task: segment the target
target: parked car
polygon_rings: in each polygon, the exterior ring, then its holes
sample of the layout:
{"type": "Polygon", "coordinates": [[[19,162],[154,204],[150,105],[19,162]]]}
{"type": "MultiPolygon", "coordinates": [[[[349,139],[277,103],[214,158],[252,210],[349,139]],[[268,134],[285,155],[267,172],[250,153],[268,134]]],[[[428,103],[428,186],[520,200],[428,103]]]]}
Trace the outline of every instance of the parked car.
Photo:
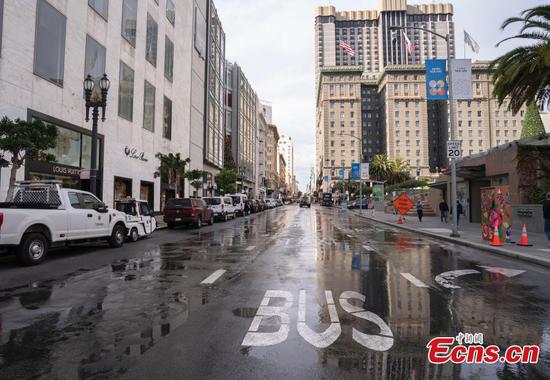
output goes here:
{"type": "Polygon", "coordinates": [[[244,211],[245,201],[248,199],[246,195],[242,194],[230,194],[232,195],[227,195],[232,198],[236,213],[239,216],[244,216],[244,211]]]}
{"type": "Polygon", "coordinates": [[[283,206],[284,204],[282,200],[282,199],[279,198],[275,200],[276,202],[276,206],[279,207],[283,206]]]}
{"type": "Polygon", "coordinates": [[[369,200],[367,199],[362,199],[361,201],[357,200],[352,202],[348,204],[348,209],[368,209],[368,204],[369,200]]]}
{"type": "Polygon", "coordinates": [[[231,197],[224,197],[219,196],[215,197],[202,198],[214,213],[214,218],[225,221],[236,218],[236,213],[235,206],[233,206],[233,201],[231,197]]]}
{"type": "Polygon", "coordinates": [[[275,200],[276,199],[271,198],[267,198],[265,201],[268,209],[276,208],[277,204],[275,200]]]}
{"type": "Polygon", "coordinates": [[[300,208],[305,207],[311,208],[311,201],[310,197],[305,196],[303,197],[302,197],[299,203],[299,206],[300,208]]]}
{"type": "Polygon", "coordinates": [[[204,200],[197,198],[174,198],[167,201],[164,210],[164,221],[166,222],[169,229],[173,229],[177,225],[192,225],[199,229],[202,227],[203,223],[214,224],[214,213],[208,206],[204,200]]]}
{"type": "Polygon", "coordinates": [[[50,248],[95,240],[106,240],[112,248],[117,248],[123,245],[127,234],[126,217],[124,213],[109,208],[93,194],[84,191],[62,188],[59,182],[53,181],[26,181],[17,183],[12,197],[8,202],[0,203],[0,248],[6,250],[15,252],[24,265],[36,265],[45,260],[50,248]]]}
{"type": "Polygon", "coordinates": [[[323,193],[321,202],[322,206],[327,207],[332,207],[333,205],[333,198],[332,193],[330,193],[326,192],[328,193],[323,193]]]}
{"type": "Polygon", "coordinates": [[[263,200],[258,200],[259,205],[260,207],[260,211],[265,211],[267,209],[267,205],[265,201],[263,200]]]}
{"type": "Polygon", "coordinates": [[[154,232],[157,227],[157,223],[152,211],[146,201],[128,198],[123,200],[119,200],[115,202],[115,209],[126,214],[127,239],[132,242],[136,242],[139,238],[149,236],[154,232]]]}
{"type": "Polygon", "coordinates": [[[254,199],[254,200],[249,201],[251,202],[251,213],[257,213],[261,211],[259,201],[254,199]]]}

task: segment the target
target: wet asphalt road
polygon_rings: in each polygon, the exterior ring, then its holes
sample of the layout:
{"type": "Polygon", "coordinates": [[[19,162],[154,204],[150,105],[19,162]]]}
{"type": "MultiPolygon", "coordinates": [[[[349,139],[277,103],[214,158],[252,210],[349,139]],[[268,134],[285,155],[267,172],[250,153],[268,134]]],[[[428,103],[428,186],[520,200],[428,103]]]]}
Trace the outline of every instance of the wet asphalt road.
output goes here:
{"type": "Polygon", "coordinates": [[[529,379],[550,377],[550,289],[548,285],[550,270],[431,239],[365,221],[338,209],[299,209],[295,205],[197,230],[158,231],[153,237],[116,250],[100,247],[80,247],[57,252],[41,266],[21,269],[11,257],[0,260],[0,378],[81,379],[125,378],[130,379],[318,379],[369,378],[376,379],[529,379]],[[461,332],[483,333],[485,342],[505,348],[512,344],[541,346],[541,357],[538,365],[429,365],[425,344],[435,336],[454,336],[461,332]],[[456,279],[439,274],[457,270],[471,270],[470,274],[456,279]],[[365,340],[357,339],[357,332],[371,335],[365,340]],[[497,273],[481,266],[508,269],[497,273]],[[268,316],[269,312],[282,313],[283,317],[268,316]],[[363,295],[364,302],[348,299],[363,295]],[[201,284],[208,277],[213,284],[201,284]]]}

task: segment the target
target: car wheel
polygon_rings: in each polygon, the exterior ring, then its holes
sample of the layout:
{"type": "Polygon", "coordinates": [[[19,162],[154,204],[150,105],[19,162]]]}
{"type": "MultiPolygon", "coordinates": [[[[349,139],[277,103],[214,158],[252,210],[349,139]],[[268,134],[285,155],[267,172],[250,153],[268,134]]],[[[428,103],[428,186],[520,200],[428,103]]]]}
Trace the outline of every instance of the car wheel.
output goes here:
{"type": "Polygon", "coordinates": [[[24,235],[21,243],[17,249],[17,255],[20,261],[24,264],[28,266],[40,264],[46,258],[48,251],[48,241],[45,236],[39,233],[30,233],[24,235]]]}
{"type": "Polygon", "coordinates": [[[208,225],[210,225],[210,226],[214,224],[214,217],[215,216],[211,215],[209,221],[208,220],[208,225]]]}
{"type": "Polygon", "coordinates": [[[198,216],[195,222],[195,227],[196,229],[200,229],[202,226],[202,220],[200,216],[198,216]]]}
{"type": "Polygon", "coordinates": [[[137,242],[139,239],[139,234],[137,228],[132,228],[130,235],[130,241],[133,242],[137,242]]]}
{"type": "Polygon", "coordinates": [[[125,227],[119,224],[120,225],[115,225],[112,231],[111,236],[107,239],[108,243],[111,248],[117,248],[121,247],[124,243],[126,232],[126,231],[125,227]]]}

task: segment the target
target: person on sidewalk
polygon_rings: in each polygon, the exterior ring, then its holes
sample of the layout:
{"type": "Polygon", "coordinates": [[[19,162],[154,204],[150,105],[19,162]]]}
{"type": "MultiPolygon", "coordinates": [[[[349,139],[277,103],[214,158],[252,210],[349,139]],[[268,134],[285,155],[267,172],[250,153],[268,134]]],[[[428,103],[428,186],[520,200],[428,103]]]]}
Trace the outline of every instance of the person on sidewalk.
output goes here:
{"type": "Polygon", "coordinates": [[[372,209],[371,210],[371,216],[374,217],[375,215],[375,202],[374,197],[371,197],[368,202],[368,208],[372,209]]]}
{"type": "Polygon", "coordinates": [[[550,247],[550,192],[546,194],[546,199],[543,204],[543,214],[545,223],[544,226],[544,230],[549,242],[548,246],[550,247]]]}
{"type": "Polygon", "coordinates": [[[251,206],[249,201],[247,201],[249,200],[245,201],[244,208],[244,215],[245,217],[249,215],[250,215],[251,210],[251,206]]]}
{"type": "Polygon", "coordinates": [[[449,208],[449,207],[445,200],[441,200],[443,201],[439,204],[439,206],[441,221],[442,223],[443,221],[446,223],[448,222],[449,208]]]}
{"type": "Polygon", "coordinates": [[[416,205],[416,209],[418,216],[420,222],[422,222],[423,212],[423,206],[421,202],[422,201],[417,201],[416,205]]]}
{"type": "Polygon", "coordinates": [[[463,207],[461,203],[457,199],[457,228],[459,225],[460,216],[463,214],[463,207]]]}

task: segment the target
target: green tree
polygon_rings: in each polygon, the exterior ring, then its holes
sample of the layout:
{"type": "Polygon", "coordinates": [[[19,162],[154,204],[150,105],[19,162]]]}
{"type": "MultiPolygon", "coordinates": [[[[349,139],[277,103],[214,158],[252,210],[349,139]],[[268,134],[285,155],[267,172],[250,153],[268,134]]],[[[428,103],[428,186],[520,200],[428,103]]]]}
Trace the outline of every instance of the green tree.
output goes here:
{"type": "Polygon", "coordinates": [[[223,192],[225,194],[229,194],[237,192],[236,191],[237,172],[233,169],[223,168],[220,172],[215,178],[216,183],[219,191],[223,192]]]}
{"type": "Polygon", "coordinates": [[[224,145],[224,168],[229,169],[236,169],[236,166],[232,151],[232,148],[231,135],[227,135],[225,136],[224,145]]]}
{"type": "Polygon", "coordinates": [[[190,158],[182,159],[180,153],[175,154],[171,153],[167,154],[157,153],[155,157],[161,162],[157,170],[154,174],[155,178],[160,177],[165,182],[174,187],[176,197],[180,197],[179,187],[184,176],[186,167],[190,162],[190,158]]]}
{"type": "Polygon", "coordinates": [[[1,167],[11,167],[7,200],[11,199],[13,194],[14,185],[16,181],[17,172],[24,164],[26,159],[48,161],[55,161],[55,156],[46,152],[56,147],[58,132],[56,127],[50,124],[46,124],[38,120],[34,120],[30,122],[24,121],[18,118],[13,121],[4,116],[0,121],[0,163],[1,167]]]}
{"type": "Polygon", "coordinates": [[[523,11],[519,17],[512,17],[505,20],[501,27],[502,31],[511,25],[522,24],[518,34],[500,41],[497,46],[506,41],[514,39],[531,40],[533,44],[518,47],[503,55],[492,62],[491,67],[494,71],[493,77],[494,87],[494,94],[501,105],[506,98],[510,98],[509,108],[515,115],[523,105],[538,102],[541,108],[547,107],[550,102],[550,5],[543,5],[523,11]]]}
{"type": "Polygon", "coordinates": [[[375,155],[372,160],[369,168],[370,176],[373,180],[378,181],[386,181],[388,178],[391,171],[391,164],[386,155],[375,155]]]}
{"type": "Polygon", "coordinates": [[[532,103],[527,106],[527,109],[524,118],[524,122],[521,134],[521,139],[535,136],[539,136],[545,134],[545,129],[538,109],[535,103],[532,103]]]}
{"type": "Polygon", "coordinates": [[[196,170],[191,170],[186,172],[184,176],[187,180],[188,179],[192,187],[195,189],[194,194],[195,198],[198,195],[198,191],[202,188],[204,182],[203,178],[210,173],[207,172],[202,170],[200,170],[194,169],[196,170]]]}
{"type": "Polygon", "coordinates": [[[410,170],[409,166],[407,162],[400,158],[396,158],[395,160],[390,161],[390,177],[388,183],[393,184],[403,182],[410,179],[410,170]]]}

